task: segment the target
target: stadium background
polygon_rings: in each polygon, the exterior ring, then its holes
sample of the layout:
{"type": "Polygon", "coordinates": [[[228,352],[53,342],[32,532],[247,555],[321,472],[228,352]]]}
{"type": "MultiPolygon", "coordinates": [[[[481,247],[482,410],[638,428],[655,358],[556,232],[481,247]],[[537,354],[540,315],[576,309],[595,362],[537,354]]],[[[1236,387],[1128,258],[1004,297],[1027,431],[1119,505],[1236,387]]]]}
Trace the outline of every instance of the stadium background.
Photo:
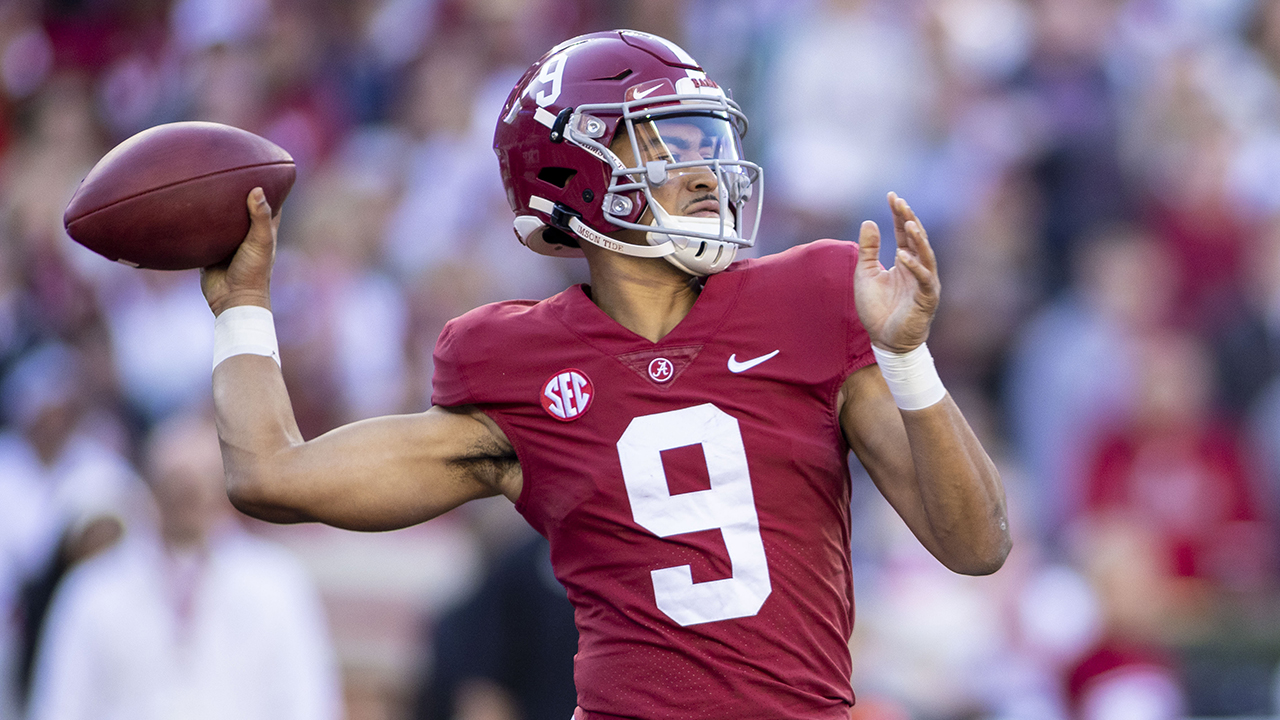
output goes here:
{"type": "MultiPolygon", "coordinates": [[[[1189,717],[1276,716],[1280,653],[1280,169],[1280,3],[1261,0],[274,0],[10,0],[0,3],[0,396],[4,437],[27,443],[75,432],[93,440],[103,467],[128,475],[147,429],[180,409],[207,405],[212,323],[195,274],[136,271],[108,263],[67,240],[61,210],[85,172],[113,144],[150,125],[189,118],[225,122],[265,135],[296,157],[300,176],[285,209],[274,293],[284,371],[306,436],[361,417],[428,406],[432,346],[444,320],[488,300],[545,296],[586,277],[583,265],[539,258],[516,243],[490,144],[498,109],[521,70],[553,43],[582,32],[625,26],[659,33],[684,45],[749,113],[748,154],[766,167],[766,213],[758,254],[819,237],[853,238],[864,217],[887,225],[886,191],[903,194],[924,220],[940,257],[945,294],[930,343],[944,379],[1000,466],[1009,491],[1016,546],[1005,569],[989,579],[953,577],[924,554],[863,477],[855,491],[858,626],[853,644],[861,718],[1079,718],[1091,682],[1136,667],[1130,708],[1169,697],[1189,717]]],[[[435,628],[530,531],[501,500],[477,503],[430,524],[395,533],[360,535],[307,526],[251,528],[290,546],[312,570],[325,600],[352,719],[407,717],[438,670],[435,628]]],[[[72,524],[112,506],[89,490],[67,499],[58,511],[72,524]]],[[[19,575],[0,567],[0,601],[15,595],[19,575]]]]}

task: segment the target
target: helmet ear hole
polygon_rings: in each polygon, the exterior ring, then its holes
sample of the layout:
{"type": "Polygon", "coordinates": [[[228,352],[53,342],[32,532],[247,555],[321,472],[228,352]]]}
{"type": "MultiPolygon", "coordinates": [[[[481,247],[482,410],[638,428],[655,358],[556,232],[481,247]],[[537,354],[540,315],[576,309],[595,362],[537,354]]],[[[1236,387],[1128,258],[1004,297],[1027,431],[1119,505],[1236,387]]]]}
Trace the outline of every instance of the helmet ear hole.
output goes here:
{"type": "Polygon", "coordinates": [[[560,189],[565,188],[568,183],[577,172],[576,169],[560,167],[545,167],[540,169],[537,176],[539,180],[555,186],[560,189]]]}
{"type": "Polygon", "coordinates": [[[580,247],[578,240],[569,234],[557,228],[546,226],[543,230],[543,240],[550,244],[556,244],[576,248],[580,247]]]}

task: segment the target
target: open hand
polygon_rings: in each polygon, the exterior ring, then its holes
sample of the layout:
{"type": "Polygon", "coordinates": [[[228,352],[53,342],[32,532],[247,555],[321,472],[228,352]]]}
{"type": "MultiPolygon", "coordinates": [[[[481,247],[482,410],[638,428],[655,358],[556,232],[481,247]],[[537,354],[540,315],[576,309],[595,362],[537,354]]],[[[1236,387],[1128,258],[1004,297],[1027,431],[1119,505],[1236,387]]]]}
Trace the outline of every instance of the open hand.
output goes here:
{"type": "Polygon", "coordinates": [[[873,344],[884,350],[901,353],[909,351],[926,341],[939,300],[940,290],[935,256],[922,225],[907,203],[892,192],[887,196],[894,218],[894,232],[897,249],[893,266],[886,270],[878,260],[881,241],[880,229],[873,221],[865,221],[861,226],[859,238],[859,255],[854,280],[855,298],[859,316],[873,344]]]}
{"type": "Polygon", "coordinates": [[[270,309],[269,284],[275,253],[279,216],[274,216],[261,188],[256,188],[246,197],[251,222],[250,229],[243,242],[229,261],[206,267],[201,270],[201,288],[215,316],[231,306],[256,305],[270,309]]]}

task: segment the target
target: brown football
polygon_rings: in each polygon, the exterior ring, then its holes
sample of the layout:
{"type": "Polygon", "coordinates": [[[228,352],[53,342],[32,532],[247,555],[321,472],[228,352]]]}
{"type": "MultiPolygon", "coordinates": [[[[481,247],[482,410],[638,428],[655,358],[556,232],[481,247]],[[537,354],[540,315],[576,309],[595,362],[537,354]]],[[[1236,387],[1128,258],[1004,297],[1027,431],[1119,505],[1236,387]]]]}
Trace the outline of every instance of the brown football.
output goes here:
{"type": "Polygon", "coordinates": [[[254,187],[262,187],[273,212],[278,211],[293,185],[297,172],[292,157],[277,145],[248,131],[213,122],[178,122],[149,128],[120,143],[98,162],[80,184],[63,214],[64,227],[73,239],[103,256],[132,266],[164,270],[194,269],[217,263],[231,256],[247,234],[250,223],[245,199],[254,187]]]}

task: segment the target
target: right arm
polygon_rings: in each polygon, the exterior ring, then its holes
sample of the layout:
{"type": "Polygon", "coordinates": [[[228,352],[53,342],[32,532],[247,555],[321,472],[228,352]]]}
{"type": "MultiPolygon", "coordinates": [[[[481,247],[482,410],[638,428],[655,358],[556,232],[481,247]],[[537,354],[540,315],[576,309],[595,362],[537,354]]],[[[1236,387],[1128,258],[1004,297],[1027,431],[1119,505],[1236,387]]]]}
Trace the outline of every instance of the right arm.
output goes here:
{"type": "MultiPolygon", "coordinates": [[[[477,409],[434,407],[424,413],[381,417],[352,423],[303,442],[280,370],[272,359],[256,355],[235,355],[219,363],[213,374],[213,398],[229,497],[236,507],[252,517],[280,523],[315,521],[354,530],[386,530],[409,526],[432,518],[473,499],[503,494],[514,501],[519,495],[521,476],[513,449],[497,425],[477,409]]],[[[269,283],[278,219],[273,219],[265,199],[256,189],[247,200],[252,222],[250,232],[230,263],[203,269],[201,286],[215,315],[232,306],[250,304],[269,308],[269,283]]]]}

